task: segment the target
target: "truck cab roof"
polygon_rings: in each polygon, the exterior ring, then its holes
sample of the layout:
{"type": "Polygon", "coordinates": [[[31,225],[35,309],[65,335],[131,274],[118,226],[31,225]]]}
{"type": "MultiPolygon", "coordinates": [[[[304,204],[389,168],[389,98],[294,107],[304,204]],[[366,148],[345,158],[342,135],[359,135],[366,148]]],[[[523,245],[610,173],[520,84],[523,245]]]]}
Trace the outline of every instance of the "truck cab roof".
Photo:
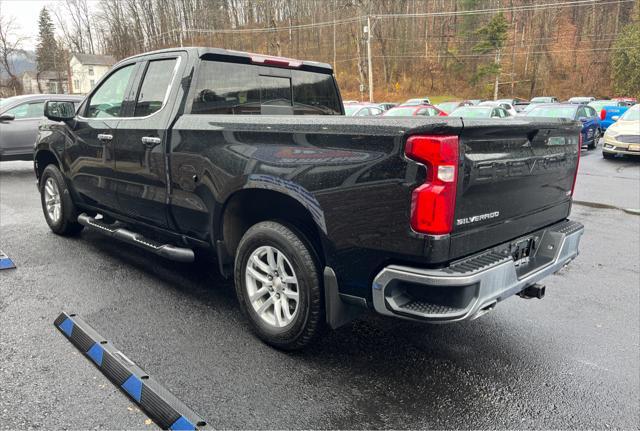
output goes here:
{"type": "Polygon", "coordinates": [[[264,54],[254,53],[211,47],[182,47],[178,48],[168,48],[144,53],[129,57],[121,61],[125,61],[134,58],[174,52],[186,52],[191,56],[199,58],[219,58],[238,63],[256,64],[274,67],[305,70],[318,72],[331,73],[333,72],[332,66],[326,63],[305,60],[301,60],[264,54]]]}

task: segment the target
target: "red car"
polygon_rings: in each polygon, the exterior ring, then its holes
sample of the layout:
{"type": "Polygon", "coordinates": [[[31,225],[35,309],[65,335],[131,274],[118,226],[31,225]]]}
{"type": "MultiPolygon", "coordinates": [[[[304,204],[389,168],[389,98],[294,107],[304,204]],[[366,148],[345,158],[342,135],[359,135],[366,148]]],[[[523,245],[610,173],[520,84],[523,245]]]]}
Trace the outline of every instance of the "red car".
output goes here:
{"type": "Polygon", "coordinates": [[[398,106],[390,109],[386,111],[381,115],[385,116],[447,116],[447,113],[439,109],[432,105],[418,105],[414,106],[398,106]]]}

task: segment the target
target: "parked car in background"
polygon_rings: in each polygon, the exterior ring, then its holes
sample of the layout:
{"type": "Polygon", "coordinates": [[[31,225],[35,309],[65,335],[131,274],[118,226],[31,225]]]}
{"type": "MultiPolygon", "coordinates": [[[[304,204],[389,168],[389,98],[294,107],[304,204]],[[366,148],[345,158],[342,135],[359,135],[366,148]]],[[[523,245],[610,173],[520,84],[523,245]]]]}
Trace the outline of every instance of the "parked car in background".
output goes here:
{"type": "Polygon", "coordinates": [[[510,116],[514,116],[518,115],[516,110],[511,103],[502,101],[484,101],[486,102],[482,102],[477,106],[485,106],[498,107],[502,108],[508,112],[510,116]]]}
{"type": "Polygon", "coordinates": [[[624,97],[616,97],[611,99],[613,100],[626,103],[628,106],[632,106],[636,104],[637,103],[637,99],[636,98],[624,97]]]}
{"type": "Polygon", "coordinates": [[[551,103],[559,103],[559,101],[556,97],[548,96],[541,96],[539,97],[535,97],[530,100],[531,105],[532,104],[551,103]]]}
{"type": "Polygon", "coordinates": [[[511,99],[498,99],[497,102],[502,103],[509,103],[514,109],[516,114],[522,112],[527,106],[531,103],[527,100],[519,98],[513,98],[511,99]]]}
{"type": "Polygon", "coordinates": [[[599,116],[600,120],[600,127],[603,132],[607,130],[607,128],[617,121],[629,108],[629,106],[626,102],[613,100],[597,100],[588,104],[588,105],[594,109],[599,116]]]}
{"type": "Polygon", "coordinates": [[[601,135],[599,118],[593,108],[589,106],[581,104],[565,103],[560,104],[539,104],[525,114],[527,117],[548,118],[562,118],[570,120],[581,121],[582,125],[581,133],[583,141],[583,145],[590,149],[595,149],[601,135]]]}
{"type": "Polygon", "coordinates": [[[517,114],[519,114],[529,107],[531,104],[528,102],[524,103],[520,103],[513,105],[514,109],[516,110],[517,114]]]}
{"type": "Polygon", "coordinates": [[[572,97],[568,99],[567,103],[580,104],[587,104],[596,100],[595,97],[591,97],[581,96],[579,97],[572,97]]]}
{"type": "Polygon", "coordinates": [[[531,103],[522,108],[519,112],[518,110],[517,116],[526,116],[528,112],[535,108],[536,107],[542,105],[539,103],[531,103]]]}
{"type": "Polygon", "coordinates": [[[636,104],[628,109],[617,121],[608,128],[604,135],[603,154],[603,158],[611,158],[618,154],[635,156],[640,157],[640,105],[636,104]]]}
{"type": "Polygon", "coordinates": [[[428,97],[425,97],[421,98],[416,98],[410,99],[401,104],[401,106],[408,106],[427,105],[431,105],[430,99],[428,97]]]}
{"type": "Polygon", "coordinates": [[[377,116],[382,114],[383,110],[376,104],[366,104],[353,103],[344,105],[345,115],[348,116],[377,116]]]}
{"type": "Polygon", "coordinates": [[[387,102],[383,102],[378,104],[378,106],[384,111],[386,111],[398,105],[397,103],[387,102]]]}
{"type": "Polygon", "coordinates": [[[497,99],[496,102],[503,103],[508,103],[512,105],[523,104],[527,104],[530,102],[526,100],[519,98],[504,98],[502,99],[497,99]]]}
{"type": "Polygon", "coordinates": [[[511,116],[509,112],[500,106],[490,106],[484,105],[482,106],[463,106],[456,109],[449,114],[449,116],[473,119],[479,119],[483,118],[487,119],[492,118],[510,118],[511,116]]]}
{"type": "Polygon", "coordinates": [[[44,105],[47,100],[67,101],[74,102],[77,106],[83,100],[83,96],[77,96],[53,94],[39,94],[18,96],[3,99],[0,103],[0,161],[13,160],[32,160],[35,143],[40,123],[45,120],[44,111],[44,105]]]}
{"type": "Polygon", "coordinates": [[[619,118],[631,107],[627,106],[605,106],[600,112],[600,118],[601,128],[603,131],[608,129],[612,125],[619,120],[619,118]]]}
{"type": "Polygon", "coordinates": [[[435,106],[442,111],[446,112],[448,114],[452,112],[454,110],[461,106],[467,106],[474,105],[469,101],[447,101],[449,102],[445,102],[435,105],[435,106]]]}
{"type": "Polygon", "coordinates": [[[348,104],[361,103],[360,101],[356,100],[346,100],[342,102],[344,103],[342,104],[348,104]]]}
{"type": "Polygon", "coordinates": [[[599,99],[601,100],[596,100],[588,103],[587,105],[590,106],[595,109],[598,114],[604,107],[609,106],[628,106],[626,102],[618,101],[611,99],[599,99]]]}
{"type": "Polygon", "coordinates": [[[464,101],[467,105],[475,106],[479,104],[484,101],[486,100],[484,99],[469,99],[464,101]]]}
{"type": "Polygon", "coordinates": [[[397,117],[424,116],[447,116],[447,113],[431,105],[427,105],[409,106],[402,105],[402,106],[395,107],[383,113],[383,116],[388,117],[394,116],[397,117]]]}

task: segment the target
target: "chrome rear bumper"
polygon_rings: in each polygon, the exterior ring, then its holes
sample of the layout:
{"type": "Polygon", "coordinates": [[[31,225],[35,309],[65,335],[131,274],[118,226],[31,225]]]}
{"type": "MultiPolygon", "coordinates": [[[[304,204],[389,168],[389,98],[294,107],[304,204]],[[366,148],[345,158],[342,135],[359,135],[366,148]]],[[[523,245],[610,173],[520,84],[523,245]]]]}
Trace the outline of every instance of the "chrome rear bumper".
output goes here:
{"type": "Polygon", "coordinates": [[[529,257],[518,262],[514,261],[509,250],[513,242],[500,245],[483,252],[453,263],[448,267],[436,269],[426,269],[395,265],[385,267],[374,279],[372,288],[374,309],[380,314],[415,320],[443,323],[474,319],[490,310],[499,302],[522,291],[527,287],[558,271],[578,255],[578,247],[584,228],[580,223],[567,220],[524,237],[533,240],[534,246],[529,257]]]}

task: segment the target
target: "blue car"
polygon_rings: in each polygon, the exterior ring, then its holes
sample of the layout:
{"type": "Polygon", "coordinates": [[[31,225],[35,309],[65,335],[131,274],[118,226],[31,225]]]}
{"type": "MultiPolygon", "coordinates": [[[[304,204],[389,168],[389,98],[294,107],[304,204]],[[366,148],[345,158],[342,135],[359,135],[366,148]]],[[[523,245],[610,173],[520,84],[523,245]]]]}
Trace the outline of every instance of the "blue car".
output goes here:
{"type": "Polygon", "coordinates": [[[591,107],[583,104],[556,103],[554,104],[538,104],[526,113],[526,117],[561,118],[579,121],[583,124],[581,133],[583,141],[583,145],[590,149],[595,149],[600,139],[602,132],[599,118],[595,110],[591,107]]]}
{"type": "Polygon", "coordinates": [[[599,114],[601,129],[604,132],[607,128],[618,120],[629,108],[629,103],[627,102],[612,100],[598,100],[587,104],[590,106],[599,114]]]}

